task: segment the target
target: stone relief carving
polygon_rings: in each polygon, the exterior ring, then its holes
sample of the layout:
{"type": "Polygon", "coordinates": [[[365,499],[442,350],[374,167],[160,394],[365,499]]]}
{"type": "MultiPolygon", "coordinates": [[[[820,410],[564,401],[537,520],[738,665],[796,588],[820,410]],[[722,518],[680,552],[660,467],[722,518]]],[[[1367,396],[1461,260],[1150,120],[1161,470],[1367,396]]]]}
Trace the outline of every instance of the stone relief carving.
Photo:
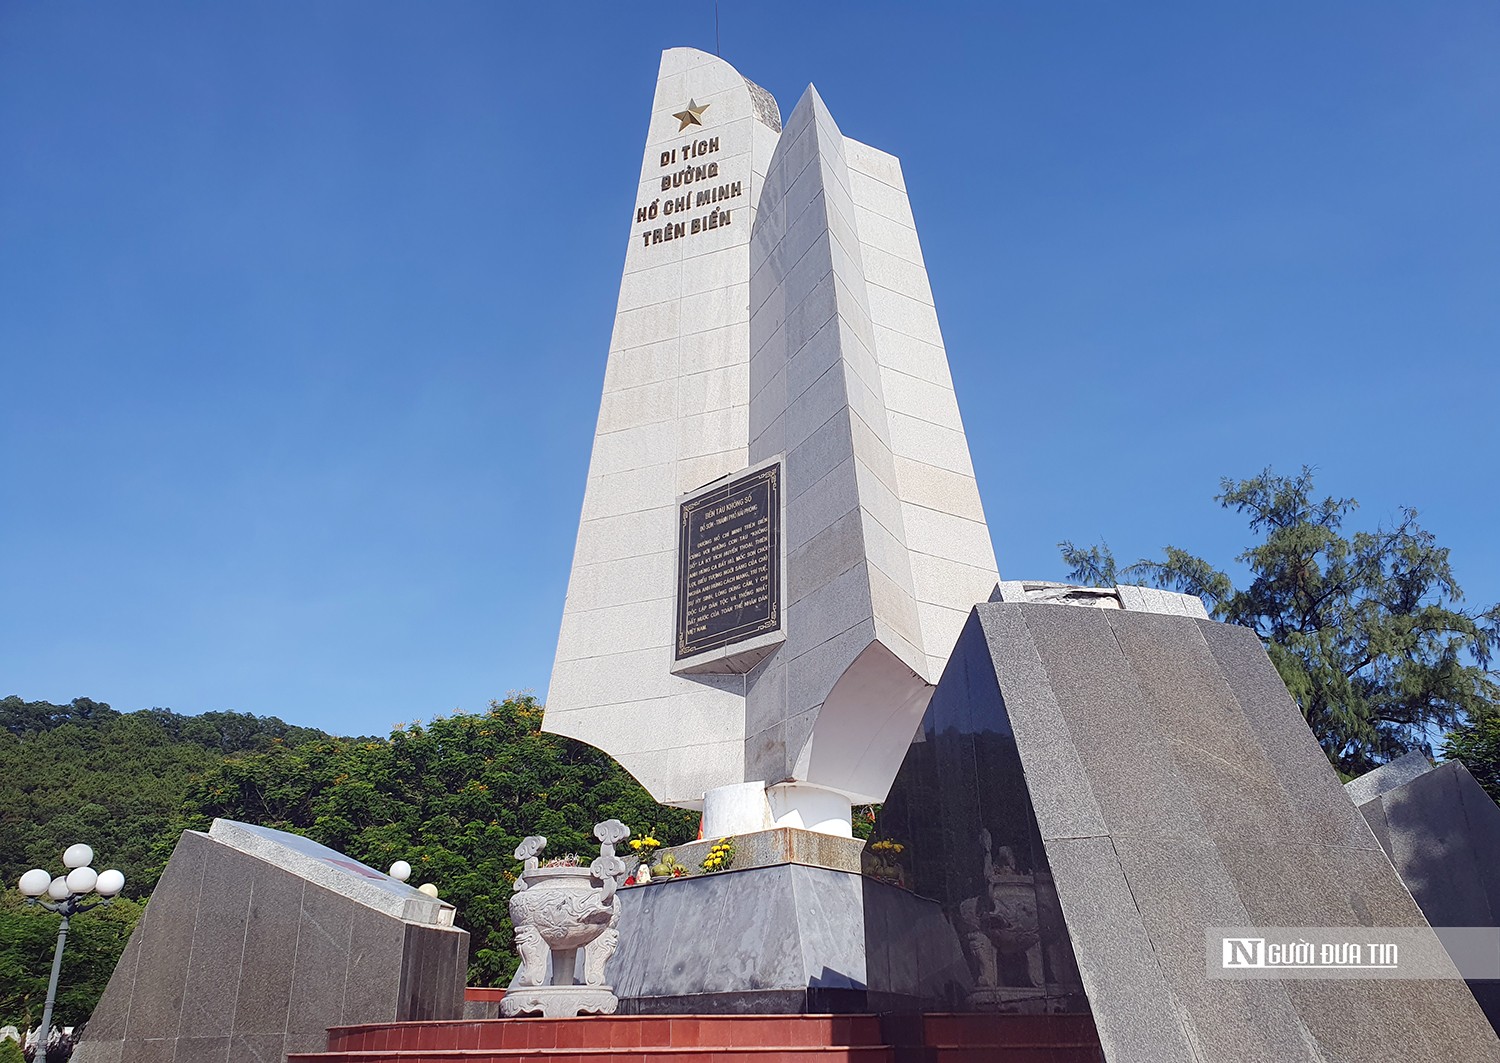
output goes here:
{"type": "Polygon", "coordinates": [[[975,976],[975,986],[969,1002],[982,1010],[1007,1009],[1018,1001],[1044,994],[1050,982],[1077,977],[1069,950],[1065,947],[1066,933],[1050,875],[1019,871],[1011,846],[994,846],[987,828],[978,838],[984,853],[983,893],[960,902],[956,923],[975,976]]]}

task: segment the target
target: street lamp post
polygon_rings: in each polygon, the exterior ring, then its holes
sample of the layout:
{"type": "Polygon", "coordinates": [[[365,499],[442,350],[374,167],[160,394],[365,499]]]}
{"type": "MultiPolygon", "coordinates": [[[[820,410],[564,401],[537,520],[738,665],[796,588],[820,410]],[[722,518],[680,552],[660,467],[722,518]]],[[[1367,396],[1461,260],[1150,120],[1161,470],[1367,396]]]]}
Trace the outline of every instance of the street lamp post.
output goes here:
{"type": "Polygon", "coordinates": [[[74,844],[65,851],[63,861],[67,869],[64,875],[55,877],[44,869],[32,869],[21,876],[17,887],[30,903],[60,914],[61,919],[42,1020],[36,1063],[46,1063],[47,1047],[51,1032],[51,1023],[70,918],[97,906],[110,904],[123,888],[125,880],[121,871],[110,869],[98,874],[92,869],[93,850],[86,844],[74,844]],[[97,899],[89,900],[90,894],[97,895],[97,899]]]}

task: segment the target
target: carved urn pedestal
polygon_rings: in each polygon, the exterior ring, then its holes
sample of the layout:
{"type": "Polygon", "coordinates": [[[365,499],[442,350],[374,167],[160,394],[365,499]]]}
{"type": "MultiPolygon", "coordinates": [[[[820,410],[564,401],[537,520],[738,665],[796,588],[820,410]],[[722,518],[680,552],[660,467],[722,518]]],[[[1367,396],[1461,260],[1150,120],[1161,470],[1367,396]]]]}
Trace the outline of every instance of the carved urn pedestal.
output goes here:
{"type": "Polygon", "coordinates": [[[617,820],[596,825],[595,833],[602,843],[600,856],[590,867],[538,867],[538,856],[546,839],[529,837],[515,853],[527,865],[516,881],[509,906],[522,966],[501,1004],[501,1016],[540,1015],[550,1018],[614,1013],[619,1003],[610,986],[604,984],[604,967],[618,943],[619,902],[614,890],[625,875],[624,861],[614,855],[613,845],[629,834],[617,820]],[[583,952],[582,985],[579,981],[578,953],[583,952]],[[551,978],[546,978],[550,954],[551,978]]]}

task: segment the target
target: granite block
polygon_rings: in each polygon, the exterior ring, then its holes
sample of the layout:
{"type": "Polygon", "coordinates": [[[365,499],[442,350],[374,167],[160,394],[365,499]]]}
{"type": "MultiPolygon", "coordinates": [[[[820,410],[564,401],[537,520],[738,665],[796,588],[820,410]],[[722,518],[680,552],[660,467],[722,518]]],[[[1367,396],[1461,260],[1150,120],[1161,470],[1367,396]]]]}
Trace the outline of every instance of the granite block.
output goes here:
{"type": "MultiPolygon", "coordinates": [[[[326,1028],[305,1028],[291,1027],[285,1037],[285,1049],[288,1054],[319,1052],[325,1051],[327,1047],[328,1033],[326,1028]]],[[[498,1005],[491,1005],[491,1013],[483,1017],[498,1018],[498,1005]]]]}
{"type": "Polygon", "coordinates": [[[1210,839],[1152,839],[1134,836],[1115,839],[1115,850],[1161,973],[1206,1060],[1275,1060],[1279,1063],[1324,1063],[1324,1058],[1290,999],[1283,982],[1209,979],[1205,970],[1203,927],[1257,925],[1247,911],[1215,844],[1210,839]]]}
{"type": "Polygon", "coordinates": [[[287,1027],[303,896],[309,884],[277,867],[257,862],[250,883],[248,914],[231,1034],[284,1034],[287,1027]],[[287,954],[289,942],[292,946],[291,963],[287,954]]]}
{"type": "Polygon", "coordinates": [[[187,966],[187,985],[192,988],[185,996],[180,1022],[175,1032],[178,1037],[227,1037],[231,1032],[246,940],[251,890],[258,861],[235,850],[216,852],[216,858],[205,862],[200,897],[192,915],[194,929],[187,966]]]}
{"type": "Polygon", "coordinates": [[[398,1018],[400,977],[404,957],[405,927],[366,909],[354,909],[351,931],[347,973],[341,1018],[342,1023],[393,1021],[398,1018]]]}
{"type": "Polygon", "coordinates": [[[1300,816],[1287,797],[1273,764],[1265,753],[1201,633],[1170,615],[1106,613],[1147,705],[1156,717],[1156,731],[1171,755],[1211,838],[1227,842],[1293,838],[1300,834],[1300,816]]]}
{"type": "Polygon", "coordinates": [[[1434,925],[1457,926],[1500,926],[1500,912],[1494,904],[1500,894],[1500,809],[1460,762],[1447,762],[1381,795],[1378,802],[1390,831],[1389,854],[1403,881],[1434,925]]]}
{"type": "Polygon", "coordinates": [[[231,1063],[230,1048],[230,1037],[226,1035],[205,1037],[181,1036],[175,1039],[175,1053],[170,1057],[173,1063],[231,1063]]]}
{"type": "MultiPolygon", "coordinates": [[[[736,870],[790,863],[800,864],[858,873],[861,868],[861,856],[865,848],[864,839],[846,838],[793,827],[777,827],[771,829],[738,835],[734,839],[736,849],[734,864],[736,870]]],[[[706,839],[662,849],[657,857],[658,861],[669,854],[686,867],[695,868],[718,839],[706,839]]]]}
{"type": "Polygon", "coordinates": [[[286,1054],[284,1034],[236,1034],[230,1039],[229,1056],[231,1063],[285,1063],[286,1054]]]}
{"type": "MultiPolygon", "coordinates": [[[[705,907],[718,933],[701,934],[701,947],[710,953],[702,959],[700,975],[685,982],[689,992],[712,993],[731,993],[740,989],[757,990],[806,986],[805,978],[788,979],[787,972],[805,972],[799,935],[784,930],[794,924],[799,913],[791,876],[764,869],[740,872],[731,871],[707,878],[705,907]],[[748,920],[738,911],[739,901],[752,887],[756,901],[756,916],[748,920]],[[746,881],[751,875],[760,879],[752,885],[746,881]],[[768,934],[770,928],[782,928],[780,933],[768,934]]],[[[681,883],[667,883],[665,888],[680,888],[681,883]]]]}
{"type": "MultiPolygon", "coordinates": [[[[788,865],[788,877],[792,887],[804,969],[809,973],[809,984],[824,988],[866,989],[870,983],[866,963],[864,915],[860,877],[849,874],[828,875],[821,870],[799,865],[788,865]]],[[[888,965],[882,975],[888,975],[888,965]]]]}
{"type": "Polygon", "coordinates": [[[1078,963],[1108,1063],[1188,1063],[1199,1058],[1155,951],[1112,843],[1108,838],[1053,839],[1047,850],[1078,963]]]}
{"type": "Polygon", "coordinates": [[[960,700],[992,720],[1006,719],[1013,734],[1027,743],[1031,753],[1024,767],[1031,786],[1054,797],[1035,811],[1044,836],[1069,837],[1095,836],[1104,833],[1104,821],[1068,726],[1056,701],[1027,626],[1018,613],[1000,610],[973,611],[959,642],[964,652],[954,651],[936,697],[947,697],[951,686],[960,700]],[[1013,698],[1010,703],[995,704],[1000,692],[994,662],[997,652],[1009,644],[1007,681],[1031,695],[1013,698]],[[982,627],[982,636],[969,634],[969,626],[982,627]]]}
{"type": "Polygon", "coordinates": [[[138,1038],[128,1039],[122,1043],[121,1063],[163,1063],[167,1060],[175,1060],[176,1042],[177,1038],[138,1038]]]}
{"type": "Polygon", "coordinates": [[[124,1050],[124,1042],[117,1039],[108,1041],[98,1040],[88,1040],[76,1046],[70,1063],[122,1063],[124,1050]]]}
{"type": "Polygon", "coordinates": [[[1358,1060],[1362,1063],[1409,1063],[1413,1060],[1471,1060],[1495,1063],[1500,1060],[1500,1046],[1463,981],[1373,979],[1356,981],[1310,980],[1287,981],[1286,989],[1308,1029],[1330,1060],[1358,1060]]]}
{"type": "Polygon", "coordinates": [[[401,950],[401,965],[400,978],[397,989],[397,1016],[414,1016],[417,1009],[417,996],[431,962],[429,954],[431,943],[417,934],[415,928],[408,926],[403,929],[404,939],[401,950]]]}
{"type": "MultiPolygon", "coordinates": [[[[1111,615],[1104,611],[1052,605],[1025,606],[992,604],[979,607],[981,612],[1022,610],[1035,650],[1045,667],[1051,689],[1110,833],[1197,836],[1204,828],[1193,794],[1166,745],[1146,696],[1128,665],[1111,624],[1111,615]]],[[[1010,660],[995,669],[1007,705],[1026,698],[1036,687],[1019,689],[1011,684],[1010,660]]]]}
{"type": "Polygon", "coordinates": [[[1193,621],[1208,644],[1268,761],[1276,767],[1275,780],[1285,789],[1287,800],[1297,814],[1298,838],[1310,844],[1330,844],[1376,849],[1379,845],[1343,791],[1337,777],[1254,632],[1246,628],[1207,621],[1193,621]]]}
{"type": "Polygon", "coordinates": [[[342,1018],[354,908],[334,892],[309,883],[304,891],[299,913],[287,1023],[288,1030],[322,1032],[333,1022],[329,1009],[342,1018]]]}
{"type": "Polygon", "coordinates": [[[621,892],[620,944],[606,970],[606,980],[615,987],[624,1014],[799,1012],[811,1009],[863,1010],[873,1001],[909,1008],[944,1001],[944,988],[959,981],[963,973],[959,945],[936,905],[895,887],[845,872],[796,864],[783,864],[666,881],[621,892]],[[930,937],[929,947],[918,955],[913,946],[914,935],[930,937]],[[871,906],[877,910],[873,921],[865,917],[871,906]]]}
{"type": "MultiPolygon", "coordinates": [[[[1460,762],[1450,761],[1434,767],[1419,753],[1413,753],[1345,785],[1350,796],[1366,798],[1358,807],[1426,919],[1436,927],[1494,927],[1500,924],[1500,809],[1460,762]]],[[[1473,980],[1466,983],[1494,1028],[1500,1031],[1500,982],[1473,980]]]]}
{"type": "Polygon", "coordinates": [[[1396,759],[1384,764],[1345,784],[1344,788],[1347,795],[1356,806],[1360,806],[1371,800],[1406,784],[1433,769],[1434,765],[1422,751],[1414,750],[1396,759]]]}
{"type": "Polygon", "coordinates": [[[172,856],[86,1030],[76,1057],[80,1063],[123,1063],[127,1060],[229,1063],[282,1060],[286,1052],[322,1049],[328,1025],[409,1018],[397,1011],[403,970],[413,974],[403,1008],[426,1018],[451,1019],[461,1014],[468,934],[460,929],[390,915],[388,907],[439,917],[444,907],[428,898],[409,908],[404,902],[408,887],[305,839],[247,825],[216,821],[218,836],[186,831],[172,856]],[[322,860],[325,866],[305,874],[309,860],[322,860]]]}
{"type": "Polygon", "coordinates": [[[172,853],[138,927],[142,937],[136,965],[138,972],[150,972],[150,978],[135,977],[128,999],[119,1001],[125,1013],[125,1038],[129,1043],[176,1037],[181,1019],[189,956],[193,940],[204,864],[211,846],[204,836],[186,831],[172,853]]]}

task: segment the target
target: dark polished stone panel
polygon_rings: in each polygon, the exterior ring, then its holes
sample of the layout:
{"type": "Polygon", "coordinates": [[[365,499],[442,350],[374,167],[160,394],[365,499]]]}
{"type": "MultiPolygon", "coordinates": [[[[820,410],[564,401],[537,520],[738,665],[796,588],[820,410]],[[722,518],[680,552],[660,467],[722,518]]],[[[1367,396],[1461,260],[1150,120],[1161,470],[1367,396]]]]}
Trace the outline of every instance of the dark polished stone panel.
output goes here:
{"type": "Polygon", "coordinates": [[[175,1044],[175,1053],[171,1058],[172,1063],[230,1063],[230,1037],[221,1035],[209,1037],[194,1037],[186,1036],[177,1038],[175,1044]]]}
{"type": "Polygon", "coordinates": [[[680,505],[676,609],[676,656],[678,660],[781,629],[781,466],[777,463],[693,497],[680,505]]]}
{"type": "Polygon", "coordinates": [[[346,1025],[360,1022],[393,1021],[399,1019],[399,989],[405,948],[405,925],[370,909],[356,908],[354,912],[341,1022],[346,1025]]]}
{"type": "MultiPolygon", "coordinates": [[[[876,835],[905,847],[898,859],[905,885],[919,896],[934,900],[962,948],[967,965],[962,987],[955,980],[948,1006],[959,1011],[1021,1012],[1084,1011],[1087,1005],[1013,731],[1000,691],[985,634],[977,617],[971,615],[932,700],[917,742],[913,744],[883,807],[876,835]]],[[[1085,788],[1071,815],[1093,823],[1098,817],[1085,788]]],[[[1053,768],[1071,782],[1083,779],[1076,763],[1060,757],[1053,768]]],[[[1044,674],[1036,667],[1037,690],[1042,691],[1044,674]]]]}

